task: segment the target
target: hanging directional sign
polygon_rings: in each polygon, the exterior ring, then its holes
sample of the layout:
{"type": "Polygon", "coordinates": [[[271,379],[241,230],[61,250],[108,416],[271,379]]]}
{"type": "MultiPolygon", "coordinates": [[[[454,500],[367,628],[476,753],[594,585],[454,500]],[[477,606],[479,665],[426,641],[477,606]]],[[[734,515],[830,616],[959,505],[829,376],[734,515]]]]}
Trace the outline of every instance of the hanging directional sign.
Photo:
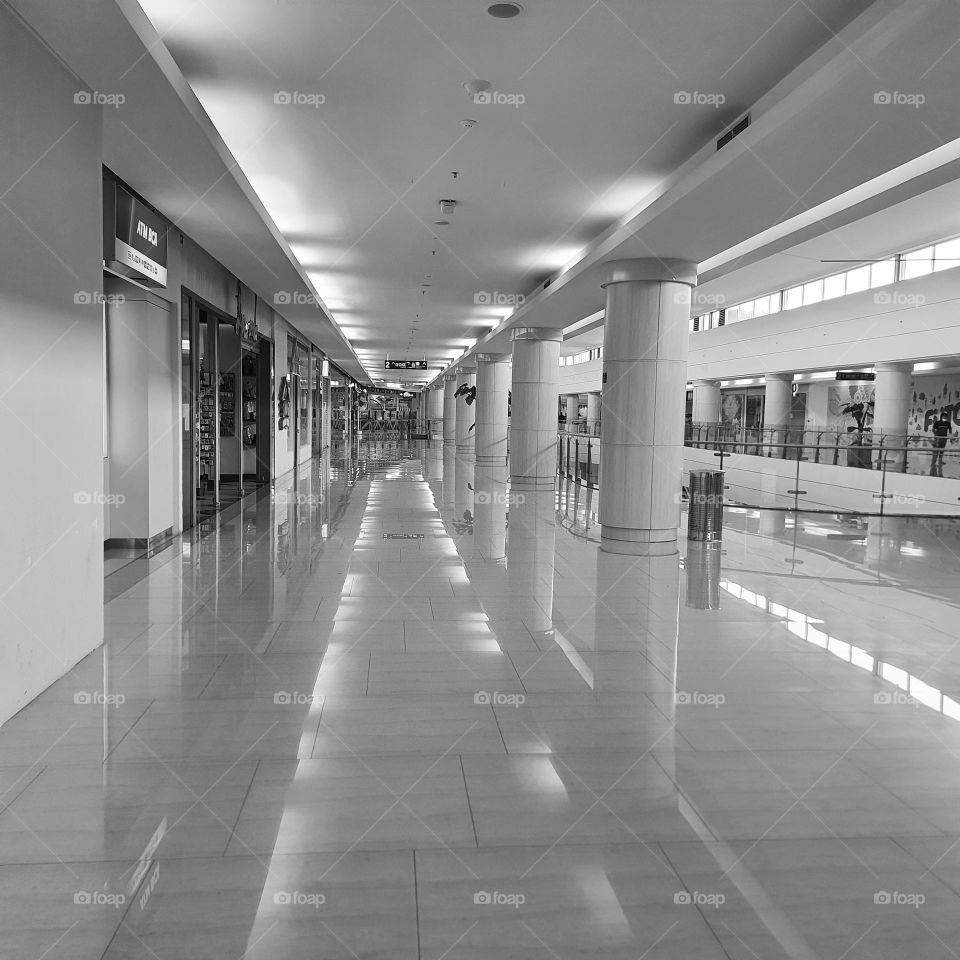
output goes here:
{"type": "Polygon", "coordinates": [[[875,381],[877,375],[873,372],[849,371],[837,371],[835,375],[837,381],[875,381]]]}
{"type": "Polygon", "coordinates": [[[384,368],[388,370],[425,370],[429,368],[426,360],[388,360],[384,360],[384,368]]]}

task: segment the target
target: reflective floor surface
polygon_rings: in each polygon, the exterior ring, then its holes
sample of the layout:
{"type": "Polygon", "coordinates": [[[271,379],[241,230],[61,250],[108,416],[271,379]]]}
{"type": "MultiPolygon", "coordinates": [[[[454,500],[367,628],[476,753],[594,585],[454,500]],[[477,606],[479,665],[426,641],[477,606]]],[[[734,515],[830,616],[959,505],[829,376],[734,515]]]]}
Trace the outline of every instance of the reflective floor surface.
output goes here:
{"type": "Polygon", "coordinates": [[[946,959],[960,954],[960,692],[958,523],[728,513],[723,546],[680,543],[680,556],[647,561],[599,553],[592,530],[571,521],[553,492],[508,491],[503,471],[481,471],[438,450],[374,443],[313,466],[299,481],[245,503],[172,551],[106,606],[107,642],[0,730],[0,957],[19,958],[201,960],[585,958],[946,959]]]}

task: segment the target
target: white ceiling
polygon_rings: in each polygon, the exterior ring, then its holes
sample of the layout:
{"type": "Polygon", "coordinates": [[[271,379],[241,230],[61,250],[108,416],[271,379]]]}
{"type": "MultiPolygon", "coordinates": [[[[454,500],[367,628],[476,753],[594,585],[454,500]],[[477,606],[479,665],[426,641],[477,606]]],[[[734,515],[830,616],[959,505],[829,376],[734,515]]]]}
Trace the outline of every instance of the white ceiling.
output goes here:
{"type": "Polygon", "coordinates": [[[383,358],[429,358],[429,375],[405,374],[406,380],[424,382],[512,310],[481,302],[483,294],[529,295],[638,203],[732,121],[865,8],[870,0],[646,0],[641,4],[619,0],[528,0],[516,21],[489,18],[484,0],[203,0],[140,0],[141,5],[265,208],[350,342],[373,373],[382,374],[383,358]],[[472,77],[488,79],[496,91],[525,97],[522,106],[474,104],[460,85],[472,77]],[[723,107],[675,104],[678,91],[724,94],[723,107]],[[318,106],[274,103],[279,91],[324,97],[318,106]],[[459,201],[448,227],[435,227],[441,197],[459,201]],[[471,131],[459,126],[466,117],[479,121],[471,131]]]}

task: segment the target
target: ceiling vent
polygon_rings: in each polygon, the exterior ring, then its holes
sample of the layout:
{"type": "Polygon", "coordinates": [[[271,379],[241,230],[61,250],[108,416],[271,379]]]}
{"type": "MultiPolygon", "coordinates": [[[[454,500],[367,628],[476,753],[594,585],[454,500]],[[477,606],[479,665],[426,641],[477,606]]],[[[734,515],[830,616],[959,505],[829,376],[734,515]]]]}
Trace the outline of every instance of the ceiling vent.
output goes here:
{"type": "Polygon", "coordinates": [[[727,130],[717,141],[717,150],[722,149],[725,145],[738,136],[750,125],[750,115],[748,114],[727,130]]]}

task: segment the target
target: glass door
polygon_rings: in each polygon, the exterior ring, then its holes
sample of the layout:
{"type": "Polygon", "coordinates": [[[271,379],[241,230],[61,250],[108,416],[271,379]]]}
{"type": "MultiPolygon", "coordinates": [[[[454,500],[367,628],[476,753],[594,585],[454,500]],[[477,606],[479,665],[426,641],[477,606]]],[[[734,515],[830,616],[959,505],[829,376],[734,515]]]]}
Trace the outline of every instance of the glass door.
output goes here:
{"type": "Polygon", "coordinates": [[[197,406],[196,455],[197,461],[195,494],[196,502],[195,518],[197,522],[214,514],[218,508],[219,498],[218,444],[217,429],[218,416],[217,401],[217,320],[205,308],[197,306],[196,337],[194,343],[197,368],[197,406]]]}
{"type": "Polygon", "coordinates": [[[181,301],[181,423],[182,433],[181,452],[182,474],[182,506],[181,529],[187,530],[196,524],[196,498],[198,459],[198,446],[196,400],[197,396],[197,370],[194,361],[194,351],[196,340],[192,301],[184,294],[181,301]]]}

